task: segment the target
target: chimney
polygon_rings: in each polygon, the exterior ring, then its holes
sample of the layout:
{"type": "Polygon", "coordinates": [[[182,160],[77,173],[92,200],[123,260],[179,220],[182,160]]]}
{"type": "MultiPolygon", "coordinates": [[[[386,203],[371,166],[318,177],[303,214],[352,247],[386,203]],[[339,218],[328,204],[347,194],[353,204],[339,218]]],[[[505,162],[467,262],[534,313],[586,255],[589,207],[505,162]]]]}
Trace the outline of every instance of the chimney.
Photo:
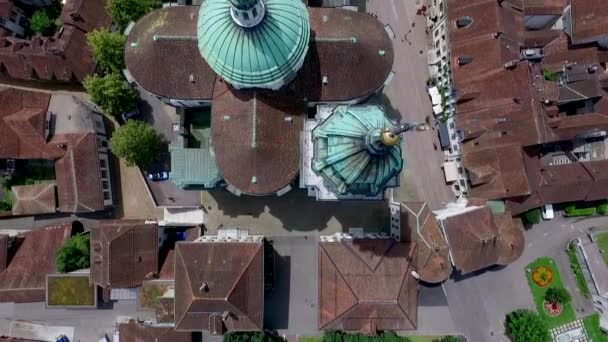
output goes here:
{"type": "Polygon", "coordinates": [[[222,314],[222,321],[226,321],[230,316],[230,312],[228,311],[224,311],[222,314]]]}
{"type": "Polygon", "coordinates": [[[207,283],[208,282],[203,282],[200,288],[200,291],[203,292],[207,292],[209,291],[209,287],[207,283]]]}

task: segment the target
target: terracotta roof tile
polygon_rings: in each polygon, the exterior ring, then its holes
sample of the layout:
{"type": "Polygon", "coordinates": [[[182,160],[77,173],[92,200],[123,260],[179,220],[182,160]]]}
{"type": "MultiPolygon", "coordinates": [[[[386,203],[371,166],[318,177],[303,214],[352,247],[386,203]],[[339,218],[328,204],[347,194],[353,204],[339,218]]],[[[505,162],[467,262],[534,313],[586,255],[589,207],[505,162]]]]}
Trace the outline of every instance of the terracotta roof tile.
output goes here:
{"type": "Polygon", "coordinates": [[[124,342],[148,342],[152,341],[157,342],[192,342],[192,333],[184,332],[176,332],[172,327],[160,326],[153,326],[141,324],[132,320],[126,323],[119,323],[118,328],[121,342],[124,340],[124,342]]]}
{"type": "Polygon", "coordinates": [[[450,261],[448,245],[439,227],[434,215],[432,215],[426,202],[420,203],[401,203],[401,234],[403,242],[416,242],[418,251],[416,271],[419,275],[421,280],[430,283],[438,283],[447,279],[452,272],[452,265],[450,261]]]}
{"type": "Polygon", "coordinates": [[[0,302],[19,302],[44,301],[46,277],[47,274],[56,272],[55,259],[56,251],[70,238],[72,231],[72,222],[66,222],[18,234],[17,239],[17,249],[6,269],[0,273],[0,302]]]}
{"type": "Polygon", "coordinates": [[[289,98],[282,98],[276,93],[228,90],[223,82],[217,81],[215,89],[215,96],[212,108],[212,140],[214,144],[217,166],[226,182],[234,186],[244,193],[256,195],[266,195],[274,193],[289,185],[298,175],[300,164],[300,133],[302,132],[307,110],[306,104],[289,98]]]}
{"type": "Polygon", "coordinates": [[[603,1],[604,0],[572,0],[571,3],[572,28],[573,34],[572,40],[576,43],[586,43],[608,34],[608,9],[603,1]]]}
{"type": "Polygon", "coordinates": [[[102,287],[121,288],[133,288],[141,285],[144,279],[158,272],[158,226],[154,224],[146,224],[142,221],[132,220],[116,220],[112,221],[102,221],[100,225],[91,228],[91,281],[102,287]]]}
{"type": "Polygon", "coordinates": [[[175,267],[175,326],[177,331],[191,331],[212,330],[214,320],[221,316],[226,331],[253,331],[262,329],[263,319],[264,285],[263,274],[263,243],[244,242],[230,243],[179,242],[176,246],[175,267]],[[225,312],[228,317],[223,318],[225,312]]]}
{"type": "Polygon", "coordinates": [[[55,183],[43,183],[43,184],[19,186],[14,186],[11,188],[13,205],[12,210],[13,215],[32,215],[50,213],[56,212],[56,187],[55,183]]]}
{"type": "Polygon", "coordinates": [[[398,243],[391,239],[363,239],[350,241],[319,242],[319,327],[323,330],[337,330],[373,332],[381,330],[406,330],[417,329],[417,281],[410,275],[416,264],[416,244],[398,243]]]}

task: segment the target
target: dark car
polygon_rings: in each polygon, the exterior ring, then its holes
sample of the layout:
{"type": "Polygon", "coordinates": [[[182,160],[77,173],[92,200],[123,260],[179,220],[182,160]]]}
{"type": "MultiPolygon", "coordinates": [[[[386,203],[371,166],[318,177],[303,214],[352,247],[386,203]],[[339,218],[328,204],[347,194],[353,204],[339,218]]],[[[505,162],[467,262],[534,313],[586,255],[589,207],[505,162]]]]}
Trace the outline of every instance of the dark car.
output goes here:
{"type": "Polygon", "coordinates": [[[164,171],[160,172],[148,173],[148,179],[152,181],[159,181],[166,180],[170,177],[169,176],[168,172],[164,171]]]}

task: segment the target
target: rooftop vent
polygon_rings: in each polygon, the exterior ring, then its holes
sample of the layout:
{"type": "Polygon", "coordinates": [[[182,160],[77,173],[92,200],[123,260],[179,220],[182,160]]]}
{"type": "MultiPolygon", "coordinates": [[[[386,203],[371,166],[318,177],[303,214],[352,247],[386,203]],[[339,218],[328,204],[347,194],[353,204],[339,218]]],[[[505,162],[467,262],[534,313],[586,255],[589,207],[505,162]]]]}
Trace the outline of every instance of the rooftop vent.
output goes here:
{"type": "Polygon", "coordinates": [[[497,39],[501,37],[503,33],[502,31],[498,31],[492,34],[493,38],[497,39]]]}
{"type": "Polygon", "coordinates": [[[456,20],[456,24],[459,29],[468,27],[473,23],[473,19],[467,16],[463,17],[462,17],[456,20]]]}
{"type": "Polygon", "coordinates": [[[468,64],[472,62],[473,61],[473,57],[471,56],[466,55],[458,57],[457,62],[460,66],[468,64]]]}
{"type": "Polygon", "coordinates": [[[209,287],[207,283],[208,282],[203,282],[200,288],[200,291],[203,292],[207,292],[209,291],[209,287]]]}
{"type": "Polygon", "coordinates": [[[327,85],[328,83],[328,78],[325,74],[322,79],[322,81],[323,85],[327,85]]]}
{"type": "Polygon", "coordinates": [[[190,74],[189,76],[189,80],[191,83],[195,83],[195,78],[193,74],[190,74]]]}

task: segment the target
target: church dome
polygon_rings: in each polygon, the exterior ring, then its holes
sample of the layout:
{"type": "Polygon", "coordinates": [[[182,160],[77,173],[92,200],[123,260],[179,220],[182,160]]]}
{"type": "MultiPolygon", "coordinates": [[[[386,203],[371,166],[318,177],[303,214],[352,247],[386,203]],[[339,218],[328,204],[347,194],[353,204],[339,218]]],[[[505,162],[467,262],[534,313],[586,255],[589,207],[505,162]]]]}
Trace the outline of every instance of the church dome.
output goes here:
{"type": "Polygon", "coordinates": [[[263,88],[276,90],[293,80],[303,64],[307,53],[310,36],[310,27],[308,10],[301,0],[204,0],[200,8],[197,34],[199,50],[213,71],[236,88],[263,88]]]}
{"type": "Polygon", "coordinates": [[[398,176],[403,167],[403,162],[400,143],[390,144],[384,144],[382,140],[383,132],[397,128],[386,116],[383,110],[377,106],[338,106],[324,122],[313,130],[314,153],[312,167],[315,172],[323,177],[325,183],[338,195],[348,195],[346,194],[373,196],[380,194],[394,177],[398,176]]]}

